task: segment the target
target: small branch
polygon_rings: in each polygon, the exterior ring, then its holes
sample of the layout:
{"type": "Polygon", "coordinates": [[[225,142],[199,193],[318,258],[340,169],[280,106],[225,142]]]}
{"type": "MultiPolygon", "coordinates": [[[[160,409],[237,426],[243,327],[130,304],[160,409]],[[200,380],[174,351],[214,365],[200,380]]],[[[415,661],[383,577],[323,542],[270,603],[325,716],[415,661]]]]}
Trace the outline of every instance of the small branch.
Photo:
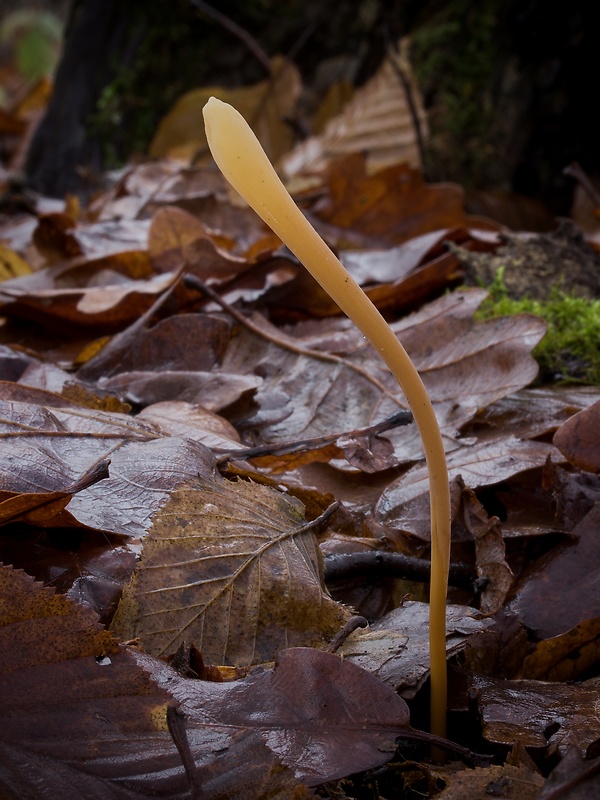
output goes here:
{"type": "Polygon", "coordinates": [[[270,455],[281,455],[292,454],[320,448],[336,442],[341,437],[352,438],[378,435],[393,428],[409,424],[413,418],[411,413],[405,410],[401,410],[380,422],[368,427],[356,429],[349,432],[342,432],[289,442],[266,444],[250,448],[231,450],[212,448],[213,453],[219,456],[217,460],[218,464],[224,463],[232,459],[247,459],[270,455]]]}
{"type": "MultiPolygon", "coordinates": [[[[373,573],[424,582],[430,582],[430,561],[397,553],[391,553],[383,551],[365,551],[367,552],[331,554],[325,557],[325,566],[324,577],[326,582],[344,579],[358,575],[373,573]]],[[[468,566],[458,563],[450,563],[450,582],[453,586],[467,588],[472,591],[480,591],[475,570],[468,566]]]]}
{"type": "Polygon", "coordinates": [[[191,0],[192,4],[202,13],[219,23],[223,27],[243,42],[243,43],[265,69],[267,74],[271,75],[271,63],[269,58],[255,38],[247,31],[227,16],[211,6],[203,0],[191,0]]]}
{"type": "Polygon", "coordinates": [[[194,275],[186,274],[184,278],[184,284],[201,292],[227,312],[242,325],[259,337],[289,351],[315,359],[342,365],[360,375],[401,408],[406,406],[377,379],[360,366],[333,354],[306,348],[287,339],[273,335],[262,329],[229,304],[201,280],[194,275]]]}
{"type": "Polygon", "coordinates": [[[167,723],[168,729],[179,754],[187,776],[191,800],[203,800],[206,796],[202,788],[198,771],[191,750],[187,736],[185,724],[185,716],[180,707],[170,704],[167,708],[167,723]]]}
{"type": "Polygon", "coordinates": [[[334,637],[326,649],[326,652],[335,653],[344,643],[350,635],[352,633],[359,628],[364,628],[368,626],[368,622],[366,618],[361,616],[352,616],[343,627],[334,637]]]}

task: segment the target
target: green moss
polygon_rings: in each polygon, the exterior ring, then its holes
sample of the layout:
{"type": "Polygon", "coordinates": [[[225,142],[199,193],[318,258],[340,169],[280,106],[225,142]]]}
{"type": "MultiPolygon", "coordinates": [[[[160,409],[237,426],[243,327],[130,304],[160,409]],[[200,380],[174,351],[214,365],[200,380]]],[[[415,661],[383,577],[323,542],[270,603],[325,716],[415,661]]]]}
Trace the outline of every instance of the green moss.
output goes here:
{"type": "Polygon", "coordinates": [[[543,301],[528,299],[513,300],[509,299],[500,270],[494,282],[489,288],[490,295],[477,313],[477,318],[484,319],[526,313],[531,313],[544,319],[548,325],[548,332],[532,353],[540,365],[540,378],[544,381],[564,381],[600,384],[600,300],[592,300],[570,295],[557,288],[552,291],[548,300],[543,301]]]}

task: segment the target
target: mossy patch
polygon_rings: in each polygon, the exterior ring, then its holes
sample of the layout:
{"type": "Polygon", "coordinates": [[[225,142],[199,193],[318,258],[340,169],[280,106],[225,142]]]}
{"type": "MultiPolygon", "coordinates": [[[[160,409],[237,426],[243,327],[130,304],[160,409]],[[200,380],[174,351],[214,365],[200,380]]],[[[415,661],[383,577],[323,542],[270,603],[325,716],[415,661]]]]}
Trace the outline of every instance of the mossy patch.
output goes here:
{"type": "Polygon", "coordinates": [[[547,334],[532,352],[540,365],[540,381],[562,381],[600,384],[600,300],[573,296],[557,288],[553,289],[547,299],[541,300],[527,298],[515,299],[510,298],[503,280],[502,270],[499,270],[494,281],[489,287],[490,295],[476,314],[482,319],[526,313],[534,314],[544,319],[548,325],[547,334]]]}

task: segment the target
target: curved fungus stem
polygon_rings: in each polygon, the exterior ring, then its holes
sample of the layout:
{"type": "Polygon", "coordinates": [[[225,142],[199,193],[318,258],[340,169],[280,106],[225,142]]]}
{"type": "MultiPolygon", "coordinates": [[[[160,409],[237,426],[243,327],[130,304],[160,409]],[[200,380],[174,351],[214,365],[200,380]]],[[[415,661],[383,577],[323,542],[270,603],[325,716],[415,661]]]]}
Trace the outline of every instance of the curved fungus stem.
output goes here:
{"type": "Polygon", "coordinates": [[[445,615],[450,551],[450,506],[448,474],[442,438],[430,399],[419,375],[402,345],[379,312],[297,207],[275,171],[258,140],[241,114],[231,106],[212,97],[203,109],[208,144],[216,164],[230,184],[278,236],[377,350],[400,385],[412,412],[422,440],[429,475],[431,514],[430,645],[431,732],[444,737],[446,725],[447,682],[445,615]]]}

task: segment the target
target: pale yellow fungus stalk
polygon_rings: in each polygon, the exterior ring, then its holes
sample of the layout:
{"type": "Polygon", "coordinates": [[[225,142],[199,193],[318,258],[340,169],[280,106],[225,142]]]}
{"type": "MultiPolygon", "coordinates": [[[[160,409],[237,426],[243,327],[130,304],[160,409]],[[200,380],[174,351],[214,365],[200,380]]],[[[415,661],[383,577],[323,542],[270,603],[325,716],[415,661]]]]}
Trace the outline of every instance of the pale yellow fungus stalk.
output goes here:
{"type": "Polygon", "coordinates": [[[297,207],[273,168],[256,137],[241,114],[231,106],[212,97],[203,109],[208,144],[215,162],[231,185],[278,236],[361,331],[383,358],[402,389],[412,412],[421,437],[429,473],[431,512],[430,662],[431,700],[431,732],[445,736],[447,683],[445,614],[450,550],[450,507],[448,475],[442,438],[430,399],[419,375],[403,347],[379,312],[297,207]]]}

